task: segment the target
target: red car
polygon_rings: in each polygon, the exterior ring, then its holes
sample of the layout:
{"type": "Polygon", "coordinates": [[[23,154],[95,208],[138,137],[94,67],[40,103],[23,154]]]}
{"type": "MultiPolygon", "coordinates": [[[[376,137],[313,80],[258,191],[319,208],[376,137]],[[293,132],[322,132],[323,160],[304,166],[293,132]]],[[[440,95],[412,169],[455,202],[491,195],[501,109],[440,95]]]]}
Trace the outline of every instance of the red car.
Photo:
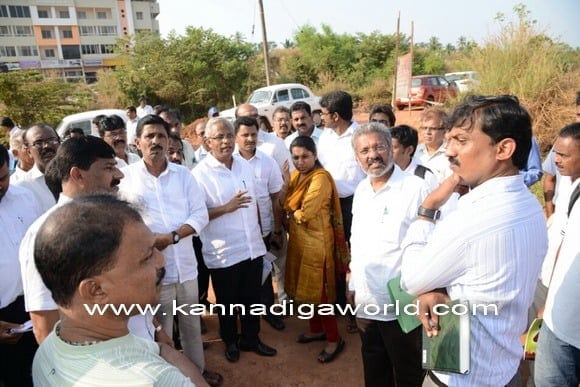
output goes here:
{"type": "MultiPolygon", "coordinates": [[[[436,103],[443,103],[450,97],[454,97],[460,92],[454,82],[448,81],[443,75],[422,75],[412,77],[410,98],[412,106],[422,106],[427,107],[436,103]]],[[[405,97],[397,97],[395,102],[397,107],[401,110],[405,109],[409,104],[409,98],[405,97]]]]}

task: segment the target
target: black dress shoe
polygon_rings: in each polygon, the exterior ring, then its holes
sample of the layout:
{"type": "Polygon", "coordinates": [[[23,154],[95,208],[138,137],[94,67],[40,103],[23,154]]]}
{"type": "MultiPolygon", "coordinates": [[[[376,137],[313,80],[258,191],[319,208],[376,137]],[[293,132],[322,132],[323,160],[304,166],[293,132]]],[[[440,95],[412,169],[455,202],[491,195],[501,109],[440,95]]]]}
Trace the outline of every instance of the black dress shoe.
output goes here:
{"type": "Polygon", "coordinates": [[[257,344],[252,346],[250,345],[246,345],[245,343],[241,342],[239,348],[242,351],[250,351],[255,353],[261,356],[274,356],[277,354],[277,350],[263,343],[259,340],[258,340],[257,344]]]}
{"type": "Polygon", "coordinates": [[[239,360],[240,354],[240,350],[237,344],[236,343],[232,343],[227,345],[226,349],[225,354],[226,359],[231,362],[236,362],[239,360]]]}
{"type": "Polygon", "coordinates": [[[320,353],[318,357],[318,361],[321,363],[328,363],[333,361],[337,356],[337,355],[341,353],[344,348],[345,344],[344,340],[341,337],[336,348],[333,352],[329,353],[324,350],[320,353]]]}
{"type": "Polygon", "coordinates": [[[284,323],[279,317],[271,315],[267,315],[262,318],[267,322],[267,323],[275,329],[280,331],[285,329],[285,325],[284,323]]]}

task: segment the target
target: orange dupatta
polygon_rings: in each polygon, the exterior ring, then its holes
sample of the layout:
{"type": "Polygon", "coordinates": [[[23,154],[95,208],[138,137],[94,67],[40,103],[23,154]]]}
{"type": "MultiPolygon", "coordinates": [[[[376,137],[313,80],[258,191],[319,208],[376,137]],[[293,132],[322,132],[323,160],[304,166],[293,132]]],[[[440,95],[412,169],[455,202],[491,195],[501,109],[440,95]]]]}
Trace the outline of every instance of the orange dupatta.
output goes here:
{"type": "Polygon", "coordinates": [[[345,237],[340,202],[337,190],[332,176],[323,168],[316,168],[304,177],[304,179],[296,184],[292,181],[289,188],[289,193],[285,201],[284,208],[286,211],[293,212],[301,208],[303,199],[308,189],[313,178],[318,175],[325,175],[332,185],[331,208],[331,224],[333,229],[334,239],[334,251],[335,273],[347,273],[350,260],[350,254],[345,237]]]}

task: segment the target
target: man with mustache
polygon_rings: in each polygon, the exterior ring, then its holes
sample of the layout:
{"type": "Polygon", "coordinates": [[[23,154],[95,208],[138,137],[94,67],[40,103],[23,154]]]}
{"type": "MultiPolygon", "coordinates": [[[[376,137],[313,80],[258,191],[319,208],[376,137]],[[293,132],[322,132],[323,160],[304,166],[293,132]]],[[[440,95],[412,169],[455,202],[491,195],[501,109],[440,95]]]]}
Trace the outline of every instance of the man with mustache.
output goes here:
{"type": "Polygon", "coordinates": [[[470,311],[470,372],[466,374],[428,372],[429,385],[476,386],[519,386],[518,367],[523,354],[519,337],[526,327],[528,309],[531,304],[542,260],[547,250],[547,235],[545,221],[541,206],[525,185],[519,171],[526,165],[531,145],[532,131],[530,115],[514,96],[490,96],[470,95],[456,108],[449,119],[446,152],[453,174],[434,191],[428,195],[417,210],[418,218],[410,225],[402,245],[401,287],[419,298],[419,317],[428,336],[437,335],[439,330],[438,304],[457,299],[468,301],[473,308],[479,305],[496,305],[497,313],[479,308],[470,311]],[[471,187],[470,191],[459,199],[456,210],[448,213],[444,220],[439,221],[439,209],[459,184],[471,187]]]}
{"type": "Polygon", "coordinates": [[[57,151],[55,157],[46,169],[46,177],[47,181],[54,191],[54,195],[59,197],[58,202],[42,216],[33,223],[27,231],[21,243],[19,254],[26,310],[30,313],[36,339],[39,344],[45,339],[52,330],[59,317],[57,307],[50,292],[42,281],[34,263],[33,255],[36,236],[41,225],[53,211],[77,197],[98,192],[107,192],[114,193],[118,191],[118,184],[123,175],[116,167],[115,154],[112,148],[101,139],[93,136],[88,136],[84,138],[72,138],[64,142],[57,151]]]}
{"type": "Polygon", "coordinates": [[[274,110],[273,115],[273,131],[275,135],[283,140],[285,140],[291,132],[292,128],[290,118],[290,111],[287,107],[283,106],[279,106],[274,110]]]}
{"type": "Polygon", "coordinates": [[[436,175],[439,184],[452,173],[449,167],[449,161],[446,156],[445,151],[446,146],[445,139],[445,122],[447,118],[447,114],[441,108],[428,108],[420,115],[420,123],[419,130],[421,134],[421,142],[417,147],[414,158],[418,165],[422,165],[430,169],[436,175]]]}
{"type": "Polygon", "coordinates": [[[34,125],[27,129],[23,136],[26,151],[34,161],[34,166],[26,175],[25,179],[17,184],[32,191],[42,211],[45,212],[55,204],[56,200],[45,182],[44,173],[47,165],[55,156],[60,144],[59,136],[53,128],[43,123],[39,123],[34,125]]]}
{"type": "Polygon", "coordinates": [[[35,385],[44,386],[136,384],[162,386],[201,386],[206,385],[197,369],[180,353],[169,346],[140,338],[130,333],[128,326],[129,316],[139,312],[135,307],[129,313],[115,313],[109,308],[103,313],[88,314],[86,309],[99,305],[129,306],[155,304],[159,301],[160,284],[164,274],[165,259],[156,247],[156,239],[136,209],[110,195],[98,195],[78,198],[56,209],[46,220],[39,230],[34,251],[34,260],[43,281],[51,291],[58,306],[61,317],[54,330],[39,347],[33,363],[33,377],[35,385]]]}
{"type": "Polygon", "coordinates": [[[293,140],[299,135],[308,136],[312,138],[317,146],[318,142],[323,130],[315,126],[311,111],[311,108],[309,104],[303,101],[298,101],[294,103],[290,107],[292,126],[294,127],[295,131],[288,136],[285,140],[286,147],[289,148],[293,140]]]}
{"type": "Polygon", "coordinates": [[[429,190],[424,180],[414,175],[403,172],[393,159],[393,146],[390,132],[383,123],[371,122],[360,127],[353,133],[352,144],[359,164],[368,176],[356,187],[352,208],[353,216],[350,241],[351,253],[349,292],[348,296],[350,304],[362,306],[357,313],[357,323],[360,333],[365,382],[366,386],[421,386],[424,376],[421,364],[421,327],[407,333],[403,332],[396,318],[394,309],[385,314],[367,315],[363,308],[377,306],[368,310],[381,310],[385,305],[394,304],[395,300],[391,300],[386,285],[388,281],[400,275],[401,261],[401,243],[408,228],[417,217],[416,212],[429,190]]]}
{"type": "Polygon", "coordinates": [[[117,115],[110,115],[100,119],[98,127],[99,136],[114,149],[116,155],[117,167],[120,169],[128,165],[139,161],[140,157],[133,153],[127,151],[127,133],[125,123],[122,118],[117,115]]]}
{"type": "MultiPolygon", "coordinates": [[[[173,304],[182,305],[198,304],[197,264],[193,247],[192,236],[202,230],[208,224],[208,212],[205,206],[204,194],[188,169],[168,161],[167,152],[169,141],[170,125],[159,115],[148,115],[141,118],[137,126],[135,144],[142,154],[143,159],[122,169],[125,178],[120,185],[120,191],[129,201],[143,208],[144,223],[154,232],[156,248],[163,252],[167,260],[166,267],[166,275],[162,283],[159,309],[156,316],[166,334],[172,337],[173,329],[174,311],[173,304]]],[[[220,374],[204,371],[205,365],[199,315],[187,314],[177,311],[181,343],[185,355],[195,364],[208,380],[211,385],[219,385],[223,379],[220,374]]]]}

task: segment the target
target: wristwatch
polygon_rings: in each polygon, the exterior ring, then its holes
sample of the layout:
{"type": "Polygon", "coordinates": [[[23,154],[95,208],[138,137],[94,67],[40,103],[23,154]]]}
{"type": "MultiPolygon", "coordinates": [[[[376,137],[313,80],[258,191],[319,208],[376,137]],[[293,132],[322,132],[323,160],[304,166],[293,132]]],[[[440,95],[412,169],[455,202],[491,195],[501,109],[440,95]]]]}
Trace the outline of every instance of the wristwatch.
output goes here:
{"type": "Polygon", "coordinates": [[[178,231],[172,231],[171,234],[172,234],[172,238],[173,244],[177,244],[180,240],[180,237],[178,233],[176,232],[178,231]]]}
{"type": "Polygon", "coordinates": [[[430,219],[435,221],[439,219],[441,214],[440,210],[427,209],[421,206],[418,209],[418,213],[417,211],[418,216],[422,216],[430,219]]]}

